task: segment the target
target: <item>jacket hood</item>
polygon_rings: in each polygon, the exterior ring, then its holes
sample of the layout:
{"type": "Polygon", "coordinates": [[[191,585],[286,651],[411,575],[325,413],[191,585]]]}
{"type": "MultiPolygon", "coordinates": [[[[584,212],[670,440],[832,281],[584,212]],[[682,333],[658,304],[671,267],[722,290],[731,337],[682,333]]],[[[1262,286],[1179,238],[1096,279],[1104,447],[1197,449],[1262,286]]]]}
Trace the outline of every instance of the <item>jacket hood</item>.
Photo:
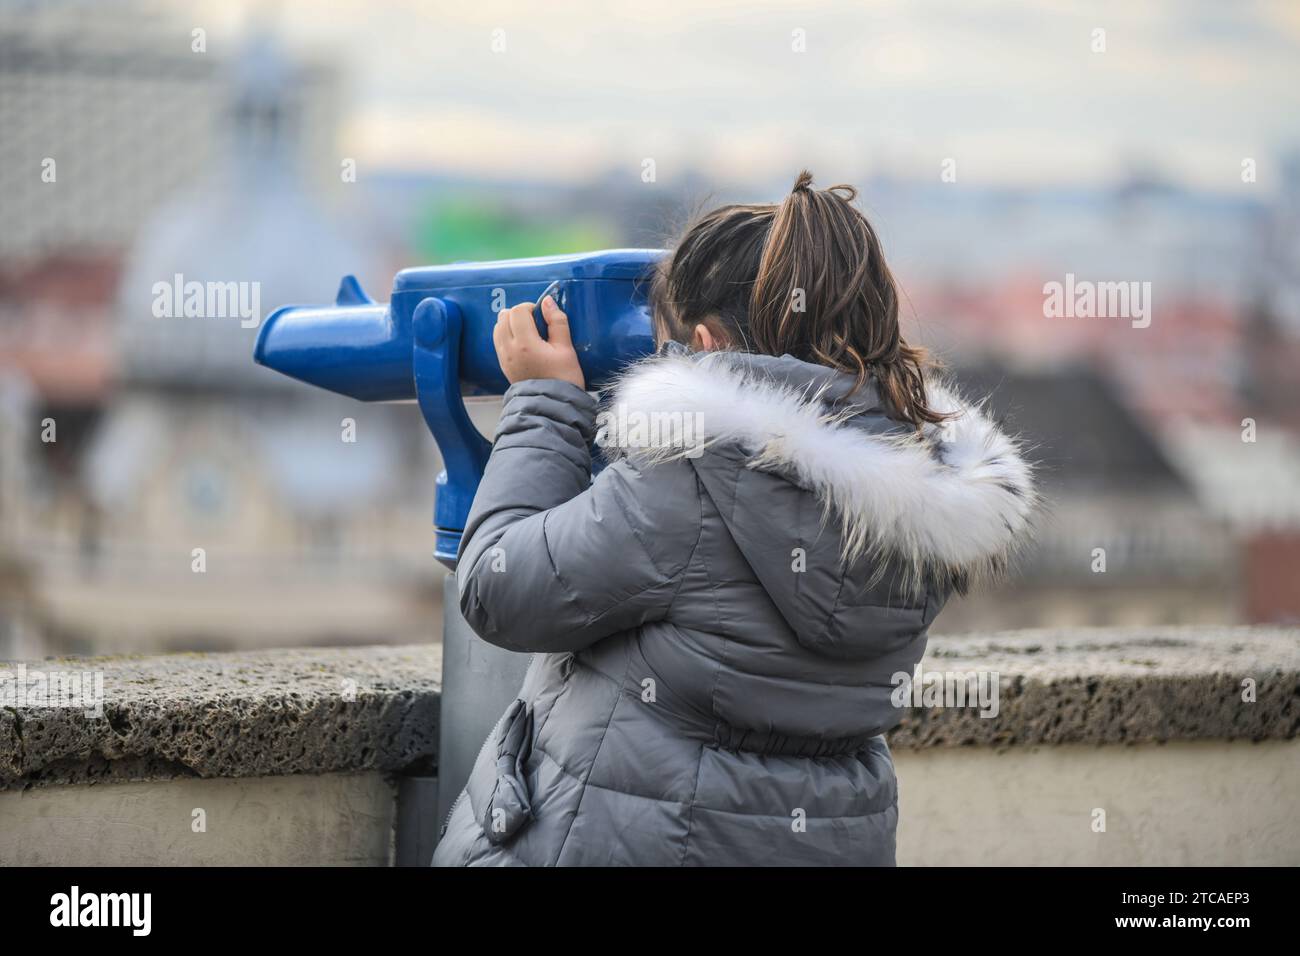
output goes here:
{"type": "MultiPolygon", "coordinates": [[[[738,457],[746,470],[766,473],[775,481],[790,482],[820,502],[819,524],[837,540],[842,572],[871,582],[892,567],[907,590],[914,593],[931,580],[964,591],[968,584],[997,576],[1027,537],[1037,501],[1031,471],[1017,444],[994,425],[979,407],[963,401],[945,382],[926,381],[930,406],[952,417],[940,426],[927,425],[921,432],[887,418],[871,382],[852,394],[852,376],[786,355],[778,357],[726,352],[691,353],[678,346],[631,366],[607,391],[606,422],[648,421],[649,426],[630,439],[609,443],[613,453],[644,463],[691,457],[711,493],[709,473],[738,457]]],[[[789,541],[794,517],[773,500],[723,509],[724,517],[770,595],[787,616],[793,600],[800,618],[808,614],[808,589],[789,573],[789,548],[784,549],[785,574],[773,576],[759,570],[765,562],[745,542],[789,541]]]]}

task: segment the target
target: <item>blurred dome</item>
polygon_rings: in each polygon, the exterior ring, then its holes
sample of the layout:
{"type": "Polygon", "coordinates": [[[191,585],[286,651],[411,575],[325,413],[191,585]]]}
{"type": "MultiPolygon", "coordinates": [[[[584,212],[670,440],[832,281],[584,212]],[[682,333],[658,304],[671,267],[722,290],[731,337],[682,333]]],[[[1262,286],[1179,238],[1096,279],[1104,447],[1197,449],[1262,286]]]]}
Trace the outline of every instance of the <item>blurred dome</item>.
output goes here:
{"type": "Polygon", "coordinates": [[[224,117],[223,148],[205,185],[165,205],[144,229],[128,257],[119,296],[119,368],[122,381],[225,387],[289,387],[290,381],[252,363],[252,354],[258,328],[242,326],[284,304],[331,303],[342,274],[368,272],[373,258],[340,230],[306,192],[296,172],[302,153],[299,134],[303,107],[300,76],[268,38],[252,40],[232,66],[232,87],[224,117]],[[196,309],[185,315],[187,298],[196,309]]]}

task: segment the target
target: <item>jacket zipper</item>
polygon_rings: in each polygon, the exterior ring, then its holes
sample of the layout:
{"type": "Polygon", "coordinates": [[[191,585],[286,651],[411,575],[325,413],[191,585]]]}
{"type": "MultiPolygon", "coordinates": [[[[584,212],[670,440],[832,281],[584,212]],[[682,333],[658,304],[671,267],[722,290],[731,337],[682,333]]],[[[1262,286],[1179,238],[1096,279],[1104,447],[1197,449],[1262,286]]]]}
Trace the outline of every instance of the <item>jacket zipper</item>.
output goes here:
{"type": "MultiPolygon", "coordinates": [[[[508,706],[485,739],[471,768],[471,773],[490,743],[494,742],[503,719],[509,711],[508,706]]],[[[439,840],[445,834],[452,816],[461,802],[468,794],[468,781],[452,804],[439,831],[439,840]]],[[[529,670],[537,657],[536,653],[529,656],[529,670]]]]}
{"type": "MultiPolygon", "coordinates": [[[[481,759],[488,746],[494,742],[506,713],[503,713],[485,739],[471,767],[471,775],[474,768],[481,759]]],[[[468,795],[468,780],[466,784],[453,802],[444,820],[439,833],[440,838],[445,834],[452,816],[461,803],[468,795]]]]}

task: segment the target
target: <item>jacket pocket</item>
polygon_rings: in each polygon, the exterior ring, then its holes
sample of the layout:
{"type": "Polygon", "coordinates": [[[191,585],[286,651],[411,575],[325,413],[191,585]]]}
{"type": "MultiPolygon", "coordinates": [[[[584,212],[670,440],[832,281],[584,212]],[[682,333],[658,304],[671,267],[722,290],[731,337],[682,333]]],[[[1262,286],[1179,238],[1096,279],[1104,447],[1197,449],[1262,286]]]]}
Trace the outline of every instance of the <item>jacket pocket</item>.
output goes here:
{"type": "Polygon", "coordinates": [[[533,734],[533,710],[523,699],[516,699],[507,712],[496,739],[496,781],[479,822],[489,842],[495,845],[503,844],[514,836],[533,815],[525,770],[525,765],[531,750],[533,734]]]}

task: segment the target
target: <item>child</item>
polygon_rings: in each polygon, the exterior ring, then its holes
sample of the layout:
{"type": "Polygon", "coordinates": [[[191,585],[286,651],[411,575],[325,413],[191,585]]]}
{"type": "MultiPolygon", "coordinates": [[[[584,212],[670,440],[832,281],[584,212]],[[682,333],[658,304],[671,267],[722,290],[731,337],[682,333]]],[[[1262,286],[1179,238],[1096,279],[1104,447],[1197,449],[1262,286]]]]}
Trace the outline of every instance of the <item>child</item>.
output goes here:
{"type": "Polygon", "coordinates": [[[851,186],[815,190],[806,171],[780,205],[732,205],[713,210],[690,228],[660,270],[651,293],[660,353],[631,367],[610,392],[624,419],[668,423],[604,450],[614,461],[592,483],[588,450],[598,416],[569,338],[567,318],[549,297],[541,303],[549,337],[538,336],[530,302],[499,314],[496,351],[510,381],[496,440],[464,534],[458,573],[461,610],[484,641],[520,652],[536,652],[519,696],[486,743],[434,856],[434,865],[803,865],[895,863],[897,782],[883,734],[903,717],[891,700],[900,674],[911,675],[925,648],[927,629],[951,594],[999,571],[1026,534],[1035,499],[1029,469],[1014,444],[981,414],[924,374],[926,354],[900,338],[897,289],[851,186]]]}

